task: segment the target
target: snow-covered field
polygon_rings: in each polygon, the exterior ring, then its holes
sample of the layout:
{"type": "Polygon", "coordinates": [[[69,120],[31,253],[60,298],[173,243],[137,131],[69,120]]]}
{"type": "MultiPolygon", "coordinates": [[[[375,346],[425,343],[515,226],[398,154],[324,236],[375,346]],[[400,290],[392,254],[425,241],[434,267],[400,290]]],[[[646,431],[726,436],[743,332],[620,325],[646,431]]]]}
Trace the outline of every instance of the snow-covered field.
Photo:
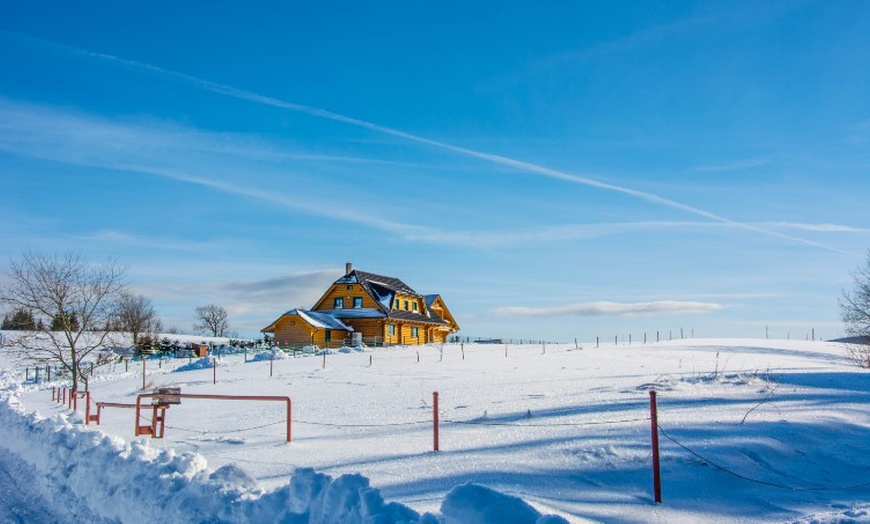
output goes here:
{"type": "MultiPolygon", "coordinates": [[[[100,426],[83,424],[83,401],[77,414],[51,401],[51,384],[23,384],[23,371],[7,358],[0,376],[5,399],[0,405],[0,518],[13,522],[217,521],[352,522],[455,522],[557,522],[552,513],[572,522],[663,523],[730,522],[870,523],[870,374],[848,362],[842,344],[805,341],[696,339],[642,345],[478,345],[385,349],[327,355],[293,358],[270,360],[241,355],[218,358],[215,382],[212,368],[172,371],[189,360],[148,361],[147,387],[181,387],[181,393],[290,396],[293,404],[292,443],[285,443],[286,411],[283,403],[186,399],[168,410],[165,438],[133,437],[133,410],[105,408],[100,426]],[[648,391],[657,390],[661,435],[663,505],[653,503],[648,391]],[[440,451],[433,452],[433,394],[439,392],[440,451]]],[[[133,403],[142,386],[141,364],[131,365],[127,373],[122,364],[105,370],[89,387],[95,401],[133,403]]]]}

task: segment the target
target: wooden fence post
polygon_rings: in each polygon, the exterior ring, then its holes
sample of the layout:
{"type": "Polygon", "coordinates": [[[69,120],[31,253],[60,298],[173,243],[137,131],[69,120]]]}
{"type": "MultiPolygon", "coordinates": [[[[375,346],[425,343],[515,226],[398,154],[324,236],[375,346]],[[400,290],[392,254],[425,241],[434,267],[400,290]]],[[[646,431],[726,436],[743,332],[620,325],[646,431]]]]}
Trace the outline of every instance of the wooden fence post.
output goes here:
{"type": "Polygon", "coordinates": [[[653,389],[649,391],[650,399],[651,440],[652,448],[653,471],[654,491],[655,503],[662,503],[661,487],[660,466],[659,444],[658,437],[657,410],[656,393],[653,389]]]}
{"type": "Polygon", "coordinates": [[[439,403],[438,401],[439,395],[437,391],[433,392],[433,428],[434,434],[433,433],[434,442],[434,451],[439,451],[439,403]]]}

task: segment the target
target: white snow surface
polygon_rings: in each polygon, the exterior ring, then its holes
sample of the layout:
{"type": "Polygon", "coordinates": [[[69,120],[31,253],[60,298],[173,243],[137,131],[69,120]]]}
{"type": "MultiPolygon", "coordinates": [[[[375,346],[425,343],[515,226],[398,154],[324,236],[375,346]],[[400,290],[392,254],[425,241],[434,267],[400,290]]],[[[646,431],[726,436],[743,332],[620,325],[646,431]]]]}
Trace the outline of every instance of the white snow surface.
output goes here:
{"type": "MultiPolygon", "coordinates": [[[[147,365],[147,388],[180,387],[183,393],[234,395],[288,396],[292,398],[292,443],[286,443],[286,408],[284,403],[187,399],[168,409],[165,438],[133,437],[134,410],[103,408],[100,425],[85,424],[83,399],[77,413],[51,400],[53,383],[25,384],[22,363],[0,357],[0,522],[216,522],[552,524],[558,522],[674,523],[721,522],[870,523],[870,373],[849,362],[843,344],[804,341],[696,339],[638,345],[458,345],[380,349],[367,352],[245,362],[242,354],[217,359],[217,384],[211,367],[175,372],[188,358],[147,365]],[[663,503],[654,504],[651,466],[650,390],[657,391],[663,503]],[[433,394],[439,392],[439,451],[433,451],[433,394]]],[[[95,402],[134,403],[142,385],[141,364],[105,366],[89,387],[95,402]]]]}

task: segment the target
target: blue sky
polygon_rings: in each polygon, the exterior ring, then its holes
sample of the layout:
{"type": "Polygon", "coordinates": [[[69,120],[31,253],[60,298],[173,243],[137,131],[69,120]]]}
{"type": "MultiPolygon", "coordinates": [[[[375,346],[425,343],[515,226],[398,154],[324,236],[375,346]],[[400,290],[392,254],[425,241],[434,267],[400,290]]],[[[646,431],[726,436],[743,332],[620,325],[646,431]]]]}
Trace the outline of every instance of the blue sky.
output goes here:
{"type": "Polygon", "coordinates": [[[404,2],[255,3],[215,2],[11,2],[0,5],[0,235],[6,252],[0,267],[26,250],[57,252],[77,250],[99,262],[110,256],[129,266],[130,285],[153,301],[165,324],[190,331],[195,307],[212,301],[227,307],[233,330],[251,337],[287,309],[310,306],[351,260],[356,268],[400,278],[422,293],[441,293],[466,335],[582,340],[683,329],[701,336],[805,336],[813,329],[823,337],[842,334],[836,301],[870,247],[870,6],[865,2],[404,2]]]}

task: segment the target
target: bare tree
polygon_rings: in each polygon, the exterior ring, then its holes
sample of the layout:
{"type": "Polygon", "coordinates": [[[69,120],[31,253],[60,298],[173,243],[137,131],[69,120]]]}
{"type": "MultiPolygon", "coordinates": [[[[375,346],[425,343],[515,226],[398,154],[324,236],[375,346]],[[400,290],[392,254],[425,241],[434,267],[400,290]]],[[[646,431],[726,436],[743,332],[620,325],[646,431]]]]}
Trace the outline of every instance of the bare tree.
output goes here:
{"type": "Polygon", "coordinates": [[[216,337],[223,336],[229,327],[227,311],[222,307],[212,303],[203,306],[197,307],[195,311],[198,322],[194,325],[194,329],[201,331],[210,332],[216,337]]]}
{"type": "Polygon", "coordinates": [[[863,367],[870,367],[870,315],[870,254],[869,252],[864,266],[853,273],[853,287],[849,290],[844,290],[839,302],[841,317],[846,326],[846,332],[854,338],[848,349],[850,358],[863,367]]]}
{"type": "Polygon", "coordinates": [[[841,318],[846,325],[846,330],[850,335],[862,337],[870,336],[870,253],[864,266],[853,273],[853,288],[849,290],[844,290],[839,303],[840,307],[841,318]]]}
{"type": "Polygon", "coordinates": [[[93,265],[76,253],[52,256],[28,252],[10,263],[8,280],[0,291],[0,300],[16,308],[25,308],[33,312],[38,321],[36,330],[23,333],[16,343],[25,359],[31,361],[56,363],[71,374],[73,389],[77,389],[80,381],[86,385],[90,371],[82,365],[86,357],[110,344],[111,322],[115,315],[117,302],[125,287],[124,278],[126,270],[112,259],[101,265],[93,265]]]}
{"type": "Polygon", "coordinates": [[[116,325],[119,330],[131,333],[134,345],[138,344],[140,335],[147,334],[155,334],[163,327],[150,300],[143,295],[138,295],[126,292],[120,295],[117,311],[116,325]]]}

